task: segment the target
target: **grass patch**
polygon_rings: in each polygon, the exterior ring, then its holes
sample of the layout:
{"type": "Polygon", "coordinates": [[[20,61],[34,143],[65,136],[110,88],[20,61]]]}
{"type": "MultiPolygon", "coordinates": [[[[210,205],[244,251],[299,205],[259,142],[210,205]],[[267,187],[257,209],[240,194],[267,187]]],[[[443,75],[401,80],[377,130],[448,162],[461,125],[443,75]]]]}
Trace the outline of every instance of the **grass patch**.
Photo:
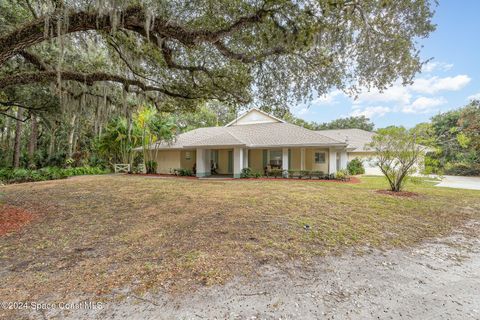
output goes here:
{"type": "Polygon", "coordinates": [[[0,238],[0,270],[3,280],[0,285],[0,295],[14,301],[73,298],[76,294],[99,295],[111,293],[112,289],[129,288],[139,292],[164,288],[171,290],[189,290],[198,286],[220,284],[236,275],[249,275],[263,263],[283,263],[293,260],[307,261],[314,256],[341,253],[352,248],[408,246],[429,238],[444,235],[461,226],[468,220],[480,218],[480,192],[433,187],[433,183],[422,180],[408,186],[407,191],[420,194],[411,198],[378,194],[376,190],[387,188],[385,182],[379,177],[364,177],[361,184],[307,183],[300,181],[212,181],[146,178],[138,176],[86,176],[73,179],[5,186],[1,188],[1,202],[36,214],[37,219],[20,230],[0,238]]]}

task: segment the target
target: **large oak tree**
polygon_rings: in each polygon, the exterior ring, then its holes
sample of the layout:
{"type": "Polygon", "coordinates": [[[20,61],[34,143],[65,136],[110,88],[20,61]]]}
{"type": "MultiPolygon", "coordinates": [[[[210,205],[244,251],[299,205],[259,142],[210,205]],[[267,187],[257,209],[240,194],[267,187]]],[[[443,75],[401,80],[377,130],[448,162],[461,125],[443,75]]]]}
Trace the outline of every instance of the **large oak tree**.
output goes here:
{"type": "Polygon", "coordinates": [[[43,86],[53,82],[58,93],[72,93],[67,83],[75,82],[83,84],[80,91],[91,93],[91,88],[107,83],[119,83],[125,91],[136,93],[143,91],[148,99],[170,105],[182,105],[190,100],[213,99],[244,104],[252,102],[283,107],[289,103],[307,99],[313,94],[324,94],[334,87],[351,92],[360,86],[384,88],[399,78],[408,83],[421,66],[416,40],[426,36],[433,30],[431,0],[280,0],[276,1],[198,0],[175,1],[159,0],[41,0],[1,1],[0,16],[0,90],[11,90],[20,86],[43,86]]]}

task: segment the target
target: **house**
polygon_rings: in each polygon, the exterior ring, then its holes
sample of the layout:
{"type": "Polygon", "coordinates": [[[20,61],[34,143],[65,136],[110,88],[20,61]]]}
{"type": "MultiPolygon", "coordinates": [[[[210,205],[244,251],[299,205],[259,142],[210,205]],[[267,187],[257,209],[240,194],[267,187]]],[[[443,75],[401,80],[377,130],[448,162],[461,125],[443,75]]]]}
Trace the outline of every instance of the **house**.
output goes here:
{"type": "Polygon", "coordinates": [[[373,133],[357,129],[315,131],[291,124],[257,109],[251,109],[223,127],[214,127],[200,128],[178,135],[174,141],[169,143],[163,142],[154,144],[149,147],[152,157],[158,164],[157,172],[164,174],[172,173],[175,168],[195,169],[197,178],[211,175],[211,167],[213,163],[218,174],[231,175],[235,178],[239,178],[243,168],[249,167],[254,171],[262,172],[266,169],[277,168],[287,170],[298,170],[321,171],[327,174],[334,174],[340,169],[346,169],[348,161],[356,157],[366,158],[373,154],[365,145],[370,142],[373,133]]]}

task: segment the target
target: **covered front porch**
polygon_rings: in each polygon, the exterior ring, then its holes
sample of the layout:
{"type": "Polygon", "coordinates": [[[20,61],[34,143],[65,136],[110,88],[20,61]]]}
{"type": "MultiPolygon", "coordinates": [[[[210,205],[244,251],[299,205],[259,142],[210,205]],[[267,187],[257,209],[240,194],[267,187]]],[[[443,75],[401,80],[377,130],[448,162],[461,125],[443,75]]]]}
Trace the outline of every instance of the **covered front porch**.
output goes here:
{"type": "Polygon", "coordinates": [[[198,148],[194,150],[185,151],[195,155],[195,164],[194,169],[197,177],[205,177],[215,175],[230,175],[235,178],[240,178],[243,168],[249,168],[254,172],[258,172],[263,174],[273,169],[280,169],[286,171],[313,171],[322,172],[326,174],[334,174],[340,169],[346,169],[348,160],[346,148],[318,147],[314,146],[312,147],[294,147],[272,148],[246,148],[240,147],[213,149],[207,148],[198,148]]]}

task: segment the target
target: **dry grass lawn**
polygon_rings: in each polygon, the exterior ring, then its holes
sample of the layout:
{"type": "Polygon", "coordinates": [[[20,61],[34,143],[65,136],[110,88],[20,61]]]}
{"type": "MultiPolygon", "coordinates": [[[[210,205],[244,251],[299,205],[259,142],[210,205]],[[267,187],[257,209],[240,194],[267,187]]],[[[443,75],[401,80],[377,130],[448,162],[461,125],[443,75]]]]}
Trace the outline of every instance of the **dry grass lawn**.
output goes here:
{"type": "Polygon", "coordinates": [[[222,283],[234,275],[252,275],[259,265],[269,263],[281,264],[290,260],[306,261],[315,256],[340,253],[352,248],[359,251],[367,247],[388,248],[394,246],[408,246],[428,238],[445,234],[473,219],[480,219],[480,192],[442,188],[435,188],[427,182],[408,186],[407,190],[419,193],[418,197],[405,198],[381,194],[374,191],[386,187],[381,178],[364,177],[361,184],[295,181],[210,181],[110,175],[77,177],[72,179],[4,186],[0,188],[0,204],[24,209],[36,215],[34,220],[20,230],[0,237],[0,300],[17,301],[47,299],[57,301],[81,295],[106,295],[117,289],[127,288],[140,291],[163,289],[177,291],[189,290],[198,286],[222,283]]]}

